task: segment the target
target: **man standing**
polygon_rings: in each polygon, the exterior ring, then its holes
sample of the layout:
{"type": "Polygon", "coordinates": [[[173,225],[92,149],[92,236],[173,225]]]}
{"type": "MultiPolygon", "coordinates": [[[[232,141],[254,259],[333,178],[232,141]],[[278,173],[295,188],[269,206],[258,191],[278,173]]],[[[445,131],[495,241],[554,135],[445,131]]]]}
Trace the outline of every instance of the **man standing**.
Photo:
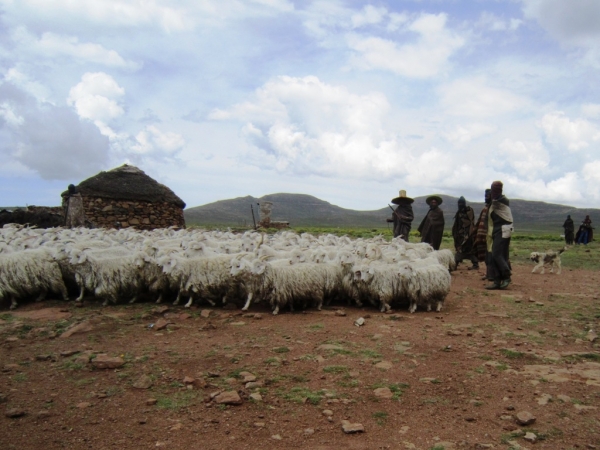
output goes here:
{"type": "Polygon", "coordinates": [[[568,215],[563,225],[565,236],[565,243],[568,245],[572,245],[574,241],[574,223],[570,215],[568,215]]]}
{"type": "Polygon", "coordinates": [[[411,205],[414,201],[414,199],[407,197],[405,190],[399,190],[399,196],[391,200],[392,203],[398,205],[394,211],[393,209],[393,215],[391,219],[387,219],[387,222],[393,222],[393,238],[399,237],[407,242],[409,241],[409,235],[414,217],[413,210],[411,205]]]}
{"type": "Polygon", "coordinates": [[[455,215],[452,229],[452,233],[455,249],[455,261],[458,266],[465,258],[472,262],[472,267],[469,267],[469,270],[478,269],[478,260],[474,250],[475,233],[474,216],[474,210],[469,206],[467,206],[465,198],[461,196],[458,201],[458,210],[455,215]]]}
{"type": "Polygon", "coordinates": [[[427,198],[426,201],[430,208],[427,214],[419,226],[418,229],[421,235],[421,242],[429,243],[435,250],[439,250],[443,234],[444,224],[445,224],[444,219],[443,212],[439,207],[443,201],[441,197],[436,195],[432,195],[427,198]]]}
{"type": "Polygon", "coordinates": [[[477,230],[476,240],[475,241],[478,260],[480,262],[485,262],[486,266],[486,275],[482,279],[492,280],[490,273],[490,261],[491,255],[487,250],[488,215],[488,211],[491,204],[491,189],[486,189],[484,196],[484,206],[481,211],[479,218],[475,226],[477,230]]]}
{"type": "Polygon", "coordinates": [[[68,197],[66,201],[65,222],[65,226],[69,228],[81,227],[85,226],[85,216],[82,197],[73,184],[68,185],[68,197]]]}
{"type": "Polygon", "coordinates": [[[488,249],[491,253],[491,257],[490,274],[493,279],[493,284],[486,286],[486,289],[505,289],[511,283],[511,267],[509,259],[509,250],[511,238],[513,231],[513,219],[508,199],[503,194],[503,185],[501,181],[494,181],[491,186],[491,191],[492,203],[489,210],[488,223],[488,249]]]}

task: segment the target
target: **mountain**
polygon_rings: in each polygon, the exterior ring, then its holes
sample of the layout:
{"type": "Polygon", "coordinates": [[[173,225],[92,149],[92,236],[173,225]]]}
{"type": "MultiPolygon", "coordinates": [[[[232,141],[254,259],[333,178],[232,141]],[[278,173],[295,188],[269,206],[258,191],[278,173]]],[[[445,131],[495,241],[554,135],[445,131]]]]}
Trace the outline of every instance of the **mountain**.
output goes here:
{"type": "MultiPolygon", "coordinates": [[[[184,211],[186,223],[192,225],[253,226],[251,204],[258,223],[258,203],[268,201],[273,203],[271,219],[275,221],[289,221],[292,227],[307,226],[340,227],[386,227],[386,218],[391,217],[392,212],[388,206],[376,210],[360,211],[342,208],[309,195],[301,194],[277,193],[257,198],[249,196],[223,200],[200,206],[188,208],[184,211]]],[[[539,230],[562,233],[562,225],[569,213],[577,226],[588,214],[594,220],[600,220],[600,209],[580,209],[569,206],[516,199],[510,199],[510,203],[517,231],[539,230]]],[[[441,194],[443,201],[441,207],[444,212],[447,231],[451,228],[456,211],[458,198],[441,194]]],[[[428,208],[424,196],[415,198],[413,205],[414,216],[413,229],[417,228],[420,222],[427,212],[428,208]]],[[[483,202],[467,202],[475,211],[477,218],[483,206],[483,202]]]]}

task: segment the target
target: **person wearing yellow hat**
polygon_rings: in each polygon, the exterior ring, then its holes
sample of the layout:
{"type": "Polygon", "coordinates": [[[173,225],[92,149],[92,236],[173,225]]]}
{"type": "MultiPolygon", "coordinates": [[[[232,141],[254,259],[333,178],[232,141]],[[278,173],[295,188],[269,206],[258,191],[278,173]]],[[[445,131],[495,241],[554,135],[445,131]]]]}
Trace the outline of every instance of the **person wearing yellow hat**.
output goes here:
{"type": "Polygon", "coordinates": [[[409,235],[414,217],[412,206],[414,200],[406,196],[406,190],[399,190],[399,196],[391,200],[393,204],[398,205],[393,211],[392,218],[388,218],[387,222],[393,223],[393,238],[399,237],[407,242],[409,241],[409,235]]]}
{"type": "Polygon", "coordinates": [[[434,195],[427,197],[426,202],[430,208],[427,214],[417,229],[421,235],[421,242],[429,243],[435,250],[439,250],[441,244],[445,222],[443,212],[439,207],[443,200],[439,195],[434,195]]]}

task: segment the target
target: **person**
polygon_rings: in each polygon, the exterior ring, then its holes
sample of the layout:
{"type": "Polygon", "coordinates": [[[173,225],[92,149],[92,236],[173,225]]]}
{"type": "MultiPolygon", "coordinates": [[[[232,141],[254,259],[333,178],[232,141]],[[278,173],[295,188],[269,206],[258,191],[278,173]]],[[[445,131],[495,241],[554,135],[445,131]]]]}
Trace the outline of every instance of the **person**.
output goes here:
{"type": "Polygon", "coordinates": [[[426,202],[430,208],[427,214],[422,221],[418,228],[418,230],[421,235],[421,242],[429,243],[435,250],[439,250],[443,234],[444,226],[445,225],[443,212],[439,207],[442,203],[442,198],[437,195],[434,195],[427,197],[426,202]]]}
{"type": "Polygon", "coordinates": [[[391,200],[391,203],[398,205],[393,212],[392,218],[388,218],[387,222],[393,223],[393,238],[399,237],[407,242],[409,241],[409,235],[414,217],[412,206],[414,199],[407,197],[405,190],[399,190],[399,196],[391,200]]]}
{"type": "Polygon", "coordinates": [[[81,195],[73,184],[68,185],[68,196],[66,204],[65,221],[65,226],[69,228],[80,227],[85,226],[85,216],[83,204],[83,199],[81,195]]]}
{"type": "Polygon", "coordinates": [[[565,243],[568,245],[572,245],[574,241],[574,223],[569,214],[563,225],[565,236],[565,243]]]}
{"type": "Polygon", "coordinates": [[[586,245],[593,240],[593,229],[591,225],[591,220],[588,214],[580,226],[576,236],[575,237],[575,242],[578,244],[582,244],[586,245]]]}
{"type": "Polygon", "coordinates": [[[476,235],[475,233],[474,214],[472,207],[467,206],[465,198],[462,195],[458,200],[458,210],[455,215],[452,230],[452,234],[454,242],[455,252],[455,261],[458,266],[465,258],[472,262],[472,266],[467,269],[474,270],[479,268],[478,263],[478,259],[475,253],[474,243],[476,235]]]}
{"type": "Polygon", "coordinates": [[[511,267],[509,259],[509,252],[511,236],[514,230],[512,213],[509,205],[509,201],[503,194],[503,185],[501,181],[494,181],[491,186],[491,196],[492,202],[488,212],[488,232],[487,236],[488,250],[491,254],[490,263],[490,275],[494,282],[485,288],[487,289],[506,289],[511,282],[511,267]]]}
{"type": "Polygon", "coordinates": [[[476,234],[475,243],[478,262],[485,262],[486,266],[486,274],[482,279],[491,281],[492,279],[490,275],[490,261],[491,255],[487,250],[487,238],[488,216],[488,211],[491,204],[491,189],[486,189],[484,193],[484,206],[481,211],[475,227],[477,231],[476,234]]]}

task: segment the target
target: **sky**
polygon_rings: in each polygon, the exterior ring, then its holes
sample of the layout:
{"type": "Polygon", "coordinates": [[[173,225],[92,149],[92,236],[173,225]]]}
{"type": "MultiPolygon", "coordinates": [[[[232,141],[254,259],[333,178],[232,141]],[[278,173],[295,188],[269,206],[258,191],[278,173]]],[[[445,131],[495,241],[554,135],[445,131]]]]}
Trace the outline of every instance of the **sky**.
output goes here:
{"type": "Polygon", "coordinates": [[[308,194],[345,208],[367,211],[382,208],[403,188],[409,197],[440,193],[480,201],[493,180],[502,180],[506,197],[600,208],[600,0],[177,0],[0,0],[0,206],[60,205],[60,192],[100,172],[131,163],[170,188],[191,207],[236,197],[284,193],[308,194]]]}

